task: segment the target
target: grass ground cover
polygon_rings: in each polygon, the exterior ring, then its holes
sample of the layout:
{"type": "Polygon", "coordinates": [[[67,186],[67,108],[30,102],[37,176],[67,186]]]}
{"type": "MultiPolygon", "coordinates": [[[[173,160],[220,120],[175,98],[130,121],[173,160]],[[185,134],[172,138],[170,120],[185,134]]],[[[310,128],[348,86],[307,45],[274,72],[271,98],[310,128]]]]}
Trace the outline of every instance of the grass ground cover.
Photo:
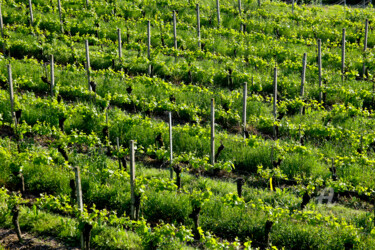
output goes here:
{"type": "Polygon", "coordinates": [[[10,228],[14,193],[20,186],[20,175],[24,180],[27,194],[38,200],[32,212],[27,206],[20,209],[21,229],[42,234],[49,233],[75,245],[79,244],[79,231],[75,223],[93,224],[92,244],[96,247],[121,248],[209,248],[270,247],[336,249],[367,248],[373,245],[373,170],[375,145],[373,131],[374,83],[372,74],[374,38],[372,25],[374,16],[371,6],[362,9],[339,6],[295,6],[292,14],[290,5],[280,2],[267,2],[243,1],[240,16],[237,1],[220,1],[221,20],[217,21],[216,6],[213,1],[90,1],[88,8],[75,1],[62,1],[63,26],[60,25],[57,1],[33,1],[34,23],[30,26],[28,5],[20,1],[8,0],[2,2],[5,35],[0,39],[3,55],[0,60],[1,162],[0,183],[9,190],[2,193],[1,226],[10,228]],[[129,162],[129,140],[136,140],[137,192],[141,196],[139,222],[125,219],[130,212],[129,169],[119,168],[119,161],[129,162]],[[74,176],[71,166],[81,167],[83,195],[89,221],[79,216],[63,217],[75,209],[70,183],[74,176]],[[210,164],[210,98],[215,100],[217,164],[210,164]],[[15,104],[19,125],[15,128],[10,112],[6,64],[12,64],[15,94],[15,104]],[[168,179],[170,166],[167,115],[169,110],[173,116],[174,169],[181,172],[175,180],[168,179]],[[336,206],[317,205],[315,199],[328,186],[334,189],[336,206]],[[247,139],[242,136],[243,82],[248,82],[247,139]],[[89,40],[91,65],[90,75],[96,87],[95,93],[89,91],[85,67],[85,40],[89,40]],[[55,97],[49,97],[49,62],[51,53],[55,59],[55,97]],[[273,88],[273,69],[276,65],[278,72],[277,117],[272,116],[273,88]],[[317,38],[322,40],[323,85],[319,88],[317,38]],[[303,53],[307,53],[307,69],[304,95],[300,94],[303,53]],[[200,3],[202,49],[198,48],[196,3],[200,3]],[[342,28],[346,31],[346,65],[342,69],[342,28]],[[177,12],[177,48],[174,48],[172,13],[177,12]],[[151,22],[151,57],[147,56],[147,20],[151,22]],[[101,221],[110,218],[105,211],[116,214],[116,223],[101,226],[101,221]],[[35,225],[44,225],[46,217],[57,222],[49,228],[37,230],[35,225]],[[370,26],[366,52],[364,50],[364,31],[366,18],[370,26]],[[122,34],[122,59],[118,55],[117,28],[122,34]],[[278,139],[272,137],[274,124],[278,127],[278,139]],[[171,245],[161,241],[161,237],[172,237],[171,245]],[[241,193],[235,183],[246,182],[241,193]],[[121,148],[115,148],[117,137],[121,148]]]}

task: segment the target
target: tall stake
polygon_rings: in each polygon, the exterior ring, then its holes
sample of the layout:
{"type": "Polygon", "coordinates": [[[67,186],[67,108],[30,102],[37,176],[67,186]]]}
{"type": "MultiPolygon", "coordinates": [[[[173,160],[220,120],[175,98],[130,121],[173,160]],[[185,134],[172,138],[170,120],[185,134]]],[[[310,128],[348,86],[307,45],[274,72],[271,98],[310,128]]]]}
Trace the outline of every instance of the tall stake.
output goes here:
{"type": "Polygon", "coordinates": [[[258,7],[261,7],[261,0],[258,0],[258,7]]]}
{"type": "Polygon", "coordinates": [[[89,0],[86,0],[86,8],[90,7],[89,6],[89,0]]]}
{"type": "Polygon", "coordinates": [[[172,114],[173,113],[169,112],[169,138],[170,154],[170,178],[173,179],[173,170],[172,166],[173,156],[173,145],[172,128],[172,114]]]}
{"type": "Polygon", "coordinates": [[[78,207],[81,212],[83,211],[83,202],[82,195],[81,182],[80,171],[79,167],[76,167],[74,168],[75,174],[76,191],[77,193],[77,201],[78,207]]]}
{"type": "MultiPolygon", "coordinates": [[[[147,33],[148,39],[147,43],[148,49],[147,54],[148,52],[147,56],[148,54],[148,60],[151,60],[151,54],[150,56],[151,50],[151,32],[150,21],[148,21],[147,26],[147,33]]],[[[151,64],[149,64],[148,71],[148,75],[151,76],[151,64]]]]}
{"type": "Polygon", "coordinates": [[[247,118],[247,82],[244,83],[243,92],[243,132],[244,138],[246,138],[246,134],[247,128],[246,130],[247,124],[246,126],[247,118]]]}
{"type": "Polygon", "coordinates": [[[177,39],[176,24],[176,11],[173,11],[173,26],[174,42],[174,47],[177,51],[177,39]]]}
{"type": "MultiPolygon", "coordinates": [[[[276,121],[277,115],[277,69],[275,66],[274,71],[274,85],[273,102],[273,116],[275,121],[276,121]]],[[[273,125],[273,136],[276,140],[276,127],[277,126],[273,125]]]]}
{"type": "Polygon", "coordinates": [[[215,161],[215,115],[214,102],[214,98],[212,98],[211,101],[211,164],[214,165],[215,161]]]}
{"type": "Polygon", "coordinates": [[[136,212],[135,207],[135,182],[134,184],[135,178],[135,157],[134,144],[134,140],[131,140],[130,143],[130,176],[131,194],[131,212],[130,216],[133,221],[136,218],[135,213],[136,212]]]}
{"type": "Polygon", "coordinates": [[[320,87],[319,96],[319,100],[320,104],[322,102],[322,98],[323,94],[321,89],[322,87],[322,69],[321,52],[321,39],[318,39],[318,63],[319,79],[319,89],[320,87]]]}
{"type": "Polygon", "coordinates": [[[32,0],[29,0],[29,5],[30,17],[30,21],[31,27],[33,25],[34,21],[33,15],[32,4],[32,0]]]}
{"type": "Polygon", "coordinates": [[[1,35],[3,39],[4,37],[4,33],[3,28],[4,30],[3,23],[2,10],[1,1],[0,4],[0,23],[1,35]]]}
{"type": "Polygon", "coordinates": [[[11,65],[9,64],[7,65],[8,75],[9,91],[10,95],[11,111],[11,115],[13,120],[15,124],[15,128],[17,128],[17,120],[15,116],[14,109],[14,96],[13,87],[12,74],[11,65]]]}
{"type": "MultiPolygon", "coordinates": [[[[365,30],[364,45],[364,51],[365,53],[367,49],[368,31],[368,19],[366,19],[365,26],[365,30]]],[[[365,76],[365,66],[366,54],[364,53],[363,72],[363,79],[365,76]]]]}
{"type": "MultiPolygon", "coordinates": [[[[117,151],[120,152],[120,148],[119,137],[116,138],[117,147],[117,151]]],[[[121,163],[120,156],[118,156],[119,169],[121,170],[121,163]]],[[[126,167],[124,166],[123,166],[124,168],[126,167]]]]}
{"type": "Polygon", "coordinates": [[[294,0],[292,0],[292,14],[294,14],[294,0]]]}
{"type": "Polygon", "coordinates": [[[61,32],[64,33],[64,29],[63,25],[62,14],[61,4],[61,0],[58,0],[58,7],[60,22],[61,28],[61,32]]]}
{"type": "Polygon", "coordinates": [[[118,33],[118,52],[119,58],[121,61],[122,53],[122,46],[121,33],[121,29],[117,29],[118,33]]]}
{"type": "Polygon", "coordinates": [[[51,97],[55,96],[54,95],[55,78],[54,73],[54,57],[52,54],[51,56],[50,69],[51,73],[50,71],[51,75],[51,97]]]}
{"type": "MultiPolygon", "coordinates": [[[[304,53],[303,60],[302,64],[303,64],[301,79],[301,89],[300,94],[302,100],[304,97],[305,82],[306,68],[307,59],[307,55],[308,54],[304,53]]],[[[302,115],[303,107],[301,107],[300,111],[300,115],[301,113],[302,115]]]]}
{"type": "MultiPolygon", "coordinates": [[[[241,18],[242,14],[242,5],[241,0],[238,0],[239,15],[241,18]]],[[[243,24],[241,21],[241,24],[240,29],[242,33],[243,31],[243,24]]]]}
{"type": "Polygon", "coordinates": [[[5,48],[4,30],[3,21],[2,12],[1,5],[1,1],[0,4],[0,22],[1,36],[3,39],[3,53],[4,57],[6,55],[5,48]]]}
{"type": "MultiPolygon", "coordinates": [[[[81,180],[80,171],[79,167],[76,167],[74,168],[75,174],[76,192],[78,208],[81,213],[83,212],[83,201],[82,197],[81,180]]],[[[80,237],[81,243],[81,249],[84,249],[85,247],[83,233],[81,230],[81,239],[80,237]]]]}
{"type": "Polygon", "coordinates": [[[200,23],[200,15],[199,4],[196,4],[197,20],[197,29],[198,43],[198,47],[200,51],[201,49],[201,38],[200,23]]]}
{"type": "Polygon", "coordinates": [[[342,73],[341,71],[342,75],[342,82],[344,81],[345,67],[345,31],[346,31],[344,27],[342,35],[342,73]]]}
{"type": "Polygon", "coordinates": [[[88,40],[85,40],[86,57],[86,69],[87,73],[88,87],[89,91],[91,91],[90,78],[90,62],[89,51],[89,47],[88,40]]]}
{"type": "Polygon", "coordinates": [[[218,27],[220,27],[220,5],[219,0],[216,0],[217,10],[217,15],[218,27]]]}

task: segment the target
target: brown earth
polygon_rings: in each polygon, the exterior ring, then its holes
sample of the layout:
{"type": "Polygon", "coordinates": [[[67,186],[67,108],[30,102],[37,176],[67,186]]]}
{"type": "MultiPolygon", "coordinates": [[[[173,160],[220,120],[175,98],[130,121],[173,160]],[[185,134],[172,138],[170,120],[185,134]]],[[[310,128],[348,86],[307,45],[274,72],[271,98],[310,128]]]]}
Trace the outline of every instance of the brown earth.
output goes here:
{"type": "Polygon", "coordinates": [[[80,249],[78,248],[74,248],[66,246],[52,237],[43,237],[37,236],[27,233],[22,233],[23,243],[20,243],[14,230],[8,229],[0,229],[0,247],[7,249],[64,249],[80,249]]]}

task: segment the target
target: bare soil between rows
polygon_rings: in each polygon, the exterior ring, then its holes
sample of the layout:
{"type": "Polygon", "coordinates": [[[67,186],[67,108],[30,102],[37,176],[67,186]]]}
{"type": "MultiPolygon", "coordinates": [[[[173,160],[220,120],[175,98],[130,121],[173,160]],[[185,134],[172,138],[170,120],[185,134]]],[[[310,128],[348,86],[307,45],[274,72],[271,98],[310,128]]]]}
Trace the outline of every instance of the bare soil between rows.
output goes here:
{"type": "Polygon", "coordinates": [[[36,236],[29,233],[22,233],[23,241],[21,244],[18,239],[15,231],[11,229],[4,229],[0,228],[0,245],[6,249],[63,249],[68,249],[75,250],[80,248],[69,247],[52,237],[48,237],[36,236]]]}

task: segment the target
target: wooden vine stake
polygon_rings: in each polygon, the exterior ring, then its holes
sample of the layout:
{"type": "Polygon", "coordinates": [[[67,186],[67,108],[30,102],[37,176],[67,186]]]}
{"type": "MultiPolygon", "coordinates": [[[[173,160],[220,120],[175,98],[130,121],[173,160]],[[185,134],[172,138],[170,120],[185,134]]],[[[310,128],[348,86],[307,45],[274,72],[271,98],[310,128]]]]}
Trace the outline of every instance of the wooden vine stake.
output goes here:
{"type": "Polygon", "coordinates": [[[346,31],[344,27],[343,29],[342,36],[342,65],[341,69],[342,77],[342,82],[344,82],[345,66],[345,38],[346,34],[345,36],[346,31]]]}
{"type": "Polygon", "coordinates": [[[295,0],[292,0],[292,14],[294,14],[294,3],[295,5],[294,1],[295,0]]]}
{"type": "Polygon", "coordinates": [[[130,176],[131,194],[131,212],[130,216],[133,221],[136,217],[135,200],[135,155],[134,140],[131,140],[130,143],[130,176]]]}
{"type": "Polygon", "coordinates": [[[244,138],[246,138],[247,124],[246,125],[247,119],[247,82],[244,83],[243,94],[243,132],[244,138]]]}
{"type": "MultiPolygon", "coordinates": [[[[117,147],[118,155],[120,151],[119,137],[116,138],[117,147]]],[[[118,157],[119,168],[121,171],[121,160],[119,154],[118,157]]]]}
{"type": "Polygon", "coordinates": [[[201,49],[201,38],[200,23],[200,13],[199,4],[196,4],[197,20],[197,29],[198,43],[198,47],[200,51],[201,49]]]}
{"type": "Polygon", "coordinates": [[[74,168],[75,174],[76,192],[77,200],[78,207],[81,212],[83,211],[83,200],[82,195],[81,182],[80,171],[79,167],[76,167],[74,168]]]}
{"type": "MultiPolygon", "coordinates": [[[[173,27],[174,43],[174,49],[177,50],[178,46],[177,41],[177,37],[176,24],[177,26],[176,21],[176,11],[173,11],[173,27]]],[[[175,62],[177,62],[177,55],[175,58],[175,62]]]]}
{"type": "Polygon", "coordinates": [[[89,49],[89,45],[88,40],[85,40],[85,44],[86,56],[86,69],[87,73],[88,87],[89,91],[91,91],[90,78],[90,64],[89,49]]]}
{"type": "Polygon", "coordinates": [[[4,57],[6,54],[5,49],[5,45],[4,30],[3,19],[2,14],[1,1],[0,4],[0,22],[1,36],[3,40],[3,53],[4,57]]]}
{"type": "Polygon", "coordinates": [[[11,65],[9,64],[7,65],[8,75],[9,91],[10,95],[11,111],[11,115],[13,120],[15,124],[15,130],[17,127],[17,120],[15,116],[14,109],[14,96],[13,87],[12,74],[11,65]]]}
{"type": "Polygon", "coordinates": [[[170,178],[173,179],[173,169],[172,165],[173,157],[173,145],[172,128],[172,114],[173,113],[169,112],[169,138],[170,154],[170,178]]]}
{"type": "Polygon", "coordinates": [[[261,0],[258,0],[258,7],[261,7],[261,0]]]}
{"type": "Polygon", "coordinates": [[[216,0],[217,10],[217,15],[218,27],[220,27],[220,5],[219,0],[216,0]]]}
{"type": "Polygon", "coordinates": [[[61,4],[61,0],[58,0],[58,7],[60,22],[61,28],[61,32],[64,33],[64,27],[62,17],[62,11],[61,4]]]}
{"type": "MultiPolygon", "coordinates": [[[[242,14],[242,5],[241,0],[238,0],[239,15],[241,18],[242,14]]],[[[243,24],[241,21],[240,30],[242,33],[243,31],[243,24]]]]}
{"type": "Polygon", "coordinates": [[[366,19],[365,26],[365,30],[364,45],[364,54],[362,74],[363,78],[365,77],[366,70],[365,65],[366,55],[365,53],[367,49],[368,32],[368,23],[369,23],[368,19],[366,19]]]}
{"type": "Polygon", "coordinates": [[[33,15],[32,4],[32,0],[29,0],[29,4],[30,18],[30,22],[31,26],[33,26],[34,20],[33,15]]]}
{"type": "MultiPolygon", "coordinates": [[[[273,102],[273,112],[274,122],[276,121],[277,115],[277,69],[275,66],[274,71],[274,85],[273,102]]],[[[276,126],[274,123],[273,128],[273,138],[276,139],[277,135],[276,130],[276,126]]]]}
{"type": "Polygon", "coordinates": [[[211,164],[214,165],[215,163],[215,115],[214,102],[214,98],[212,98],[211,101],[211,164]]]}
{"type": "MultiPolygon", "coordinates": [[[[82,197],[81,180],[80,171],[79,167],[75,167],[74,169],[75,173],[76,194],[77,200],[78,208],[81,213],[83,212],[83,201],[82,197]]],[[[85,249],[84,239],[83,232],[81,234],[81,248],[84,249],[85,249]]]]}
{"type": "Polygon", "coordinates": [[[321,39],[318,39],[318,64],[319,80],[319,102],[322,103],[323,94],[321,89],[322,87],[322,68],[321,51],[321,39]]]}
{"type": "Polygon", "coordinates": [[[121,61],[122,55],[122,44],[121,33],[121,29],[118,28],[117,30],[118,34],[118,53],[120,61],[121,61]]]}
{"type": "Polygon", "coordinates": [[[174,47],[177,51],[178,46],[177,45],[177,38],[176,23],[176,11],[173,11],[173,26],[174,42],[174,47]]]}
{"type": "MultiPolygon", "coordinates": [[[[151,60],[151,32],[150,21],[148,21],[147,25],[147,29],[148,43],[147,41],[148,50],[147,54],[148,56],[148,60],[151,60]]],[[[150,77],[152,73],[151,64],[149,64],[148,70],[148,74],[150,77]]]]}
{"type": "Polygon", "coordinates": [[[89,0],[86,0],[86,8],[90,7],[89,6],[89,0]]]}
{"type": "MultiPolygon", "coordinates": [[[[301,82],[301,89],[300,94],[302,100],[304,97],[305,82],[306,68],[307,58],[307,54],[305,53],[304,52],[302,64],[303,65],[302,69],[301,82]]],[[[303,112],[303,107],[304,109],[303,105],[300,109],[300,114],[304,113],[303,112]]]]}
{"type": "Polygon", "coordinates": [[[54,73],[54,57],[52,54],[51,56],[50,68],[51,78],[51,97],[55,96],[54,95],[55,78],[54,73]]]}
{"type": "Polygon", "coordinates": [[[1,1],[0,4],[0,23],[1,35],[3,39],[4,37],[4,31],[3,28],[4,30],[3,23],[2,10],[1,6],[2,8],[1,1]]]}

